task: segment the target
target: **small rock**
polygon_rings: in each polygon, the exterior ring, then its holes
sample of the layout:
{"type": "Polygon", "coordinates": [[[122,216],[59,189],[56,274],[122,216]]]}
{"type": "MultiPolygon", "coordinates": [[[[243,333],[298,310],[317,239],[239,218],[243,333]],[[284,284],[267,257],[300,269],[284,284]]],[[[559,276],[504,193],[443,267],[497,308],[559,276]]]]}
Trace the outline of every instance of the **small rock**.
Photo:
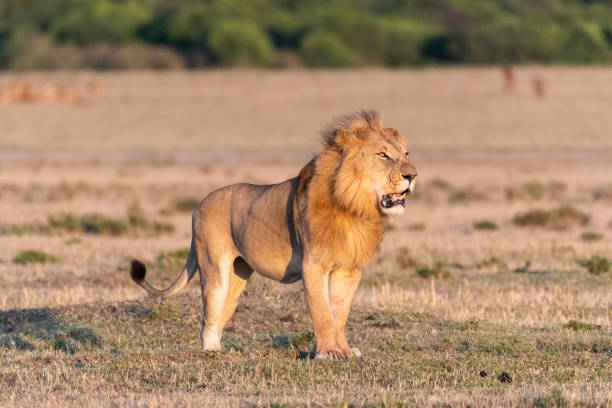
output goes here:
{"type": "Polygon", "coordinates": [[[486,371],[482,370],[479,373],[480,376],[482,377],[486,377],[488,375],[486,371]]]}

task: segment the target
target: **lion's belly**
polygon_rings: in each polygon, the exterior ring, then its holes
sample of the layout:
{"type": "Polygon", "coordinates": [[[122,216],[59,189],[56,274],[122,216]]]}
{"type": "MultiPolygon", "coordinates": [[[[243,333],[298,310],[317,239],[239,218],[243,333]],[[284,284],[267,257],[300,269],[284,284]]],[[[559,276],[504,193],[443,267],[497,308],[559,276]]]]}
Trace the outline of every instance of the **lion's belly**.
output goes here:
{"type": "Polygon", "coordinates": [[[231,205],[234,213],[232,220],[232,239],[240,255],[254,270],[262,275],[281,282],[294,282],[300,279],[302,275],[301,251],[297,247],[297,243],[292,222],[287,222],[293,218],[287,213],[291,208],[296,181],[293,179],[276,185],[268,186],[238,185],[234,186],[231,205]]]}
{"type": "Polygon", "coordinates": [[[257,217],[252,217],[246,227],[246,232],[240,241],[236,243],[241,255],[254,270],[260,274],[280,282],[294,282],[302,277],[302,265],[301,254],[299,250],[294,250],[291,244],[291,239],[287,227],[281,224],[269,222],[269,218],[257,217]]]}
{"type": "MultiPolygon", "coordinates": [[[[269,252],[257,250],[257,245],[247,246],[241,255],[254,270],[260,274],[274,280],[285,283],[292,283],[302,278],[302,266],[301,258],[291,255],[291,247],[287,246],[288,251],[273,251],[269,252]]],[[[269,245],[265,247],[269,251],[269,245]]]]}
{"type": "Polygon", "coordinates": [[[236,245],[241,255],[254,270],[263,275],[277,281],[286,282],[294,282],[302,277],[302,267],[301,250],[292,248],[289,230],[281,224],[268,222],[266,218],[252,217],[246,227],[246,233],[236,245]]]}

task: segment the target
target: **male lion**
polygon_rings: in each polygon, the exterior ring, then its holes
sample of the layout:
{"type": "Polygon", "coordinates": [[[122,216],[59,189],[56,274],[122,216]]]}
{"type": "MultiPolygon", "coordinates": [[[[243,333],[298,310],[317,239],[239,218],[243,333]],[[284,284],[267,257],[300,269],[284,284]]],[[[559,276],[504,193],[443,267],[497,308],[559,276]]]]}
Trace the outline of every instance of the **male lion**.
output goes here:
{"type": "Polygon", "coordinates": [[[164,297],[174,294],[185,286],[199,269],[204,309],[201,337],[202,347],[206,350],[219,350],[222,330],[234,312],[238,298],[253,271],[280,282],[289,284],[302,278],[316,338],[316,358],[336,359],[362,355],[359,350],[348,345],[344,333],[350,307],[361,277],[361,270],[378,252],[387,216],[404,212],[405,199],[415,188],[416,169],[408,159],[404,141],[396,129],[384,128],[376,111],[369,110],[338,118],[323,131],[323,148],[321,153],[310,161],[295,178],[273,185],[235,184],[213,191],[193,211],[191,248],[183,272],[171,286],[163,290],[156,289],[145,281],[146,268],[141,262],[133,260],[130,273],[133,280],[153,295],[164,297]]]}

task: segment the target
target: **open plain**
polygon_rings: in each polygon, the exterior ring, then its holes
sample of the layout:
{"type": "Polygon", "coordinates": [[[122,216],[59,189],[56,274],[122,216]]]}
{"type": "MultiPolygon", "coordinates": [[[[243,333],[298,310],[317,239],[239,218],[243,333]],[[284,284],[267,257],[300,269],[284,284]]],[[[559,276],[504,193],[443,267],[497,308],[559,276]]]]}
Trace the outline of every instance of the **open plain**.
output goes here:
{"type": "Polygon", "coordinates": [[[608,406],[612,401],[612,68],[516,68],[516,88],[506,89],[498,68],[425,69],[417,71],[251,71],[0,74],[0,91],[19,81],[38,89],[53,86],[71,87],[82,92],[77,104],[58,101],[0,101],[0,405],[11,406],[533,406],[608,406]],[[318,149],[318,130],[335,115],[372,107],[380,110],[385,125],[397,128],[406,140],[419,173],[415,195],[408,200],[405,215],[390,220],[378,259],[366,268],[349,321],[347,338],[365,354],[362,358],[342,361],[312,361],[313,335],[301,283],[285,286],[257,277],[252,278],[224,335],[222,353],[199,351],[201,304],[199,282],[193,282],[181,294],[163,301],[151,299],[129,279],[128,264],[133,257],[147,262],[154,285],[168,285],[182,269],[191,235],[191,211],[199,201],[216,188],[235,182],[274,183],[293,177],[318,149]],[[534,94],[533,79],[538,77],[545,93],[534,94]],[[93,80],[97,85],[95,94],[87,89],[93,80]]]}

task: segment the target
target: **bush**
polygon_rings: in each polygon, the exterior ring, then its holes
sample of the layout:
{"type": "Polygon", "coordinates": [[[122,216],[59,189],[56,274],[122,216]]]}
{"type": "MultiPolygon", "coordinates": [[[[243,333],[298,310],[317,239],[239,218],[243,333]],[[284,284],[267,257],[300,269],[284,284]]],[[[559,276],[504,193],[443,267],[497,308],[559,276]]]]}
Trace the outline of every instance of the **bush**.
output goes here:
{"type": "Polygon", "coordinates": [[[183,68],[185,64],[182,58],[174,51],[168,48],[157,46],[146,46],[135,44],[122,46],[118,46],[107,44],[102,44],[82,50],[82,61],[79,68],[89,67],[100,70],[123,69],[154,69],[158,70],[175,69],[183,68]]]}
{"type": "Polygon", "coordinates": [[[294,49],[298,48],[306,29],[304,24],[289,13],[279,11],[268,16],[267,30],[275,46],[284,49],[294,49]]]}
{"type": "Polygon", "coordinates": [[[273,49],[269,39],[260,27],[248,21],[232,20],[228,20],[220,23],[213,28],[210,35],[209,46],[221,64],[229,66],[238,65],[257,65],[262,66],[267,65],[271,62],[273,55],[273,49]]]}
{"type": "Polygon", "coordinates": [[[606,273],[610,270],[612,266],[612,262],[604,256],[592,255],[589,259],[583,260],[577,260],[577,263],[587,269],[589,273],[596,275],[606,273]]]}
{"type": "Polygon", "coordinates": [[[484,220],[482,221],[474,222],[473,224],[473,228],[479,230],[497,230],[498,228],[497,224],[489,220],[484,220]]]}
{"type": "Polygon", "coordinates": [[[312,67],[318,67],[341,68],[350,67],[356,64],[357,60],[357,56],[355,52],[345,45],[336,35],[322,32],[309,34],[303,41],[301,47],[301,52],[305,62],[312,67]]]}
{"type": "Polygon", "coordinates": [[[72,6],[66,8],[65,12],[58,16],[51,26],[50,31],[59,42],[71,42],[81,45],[85,45],[106,42],[119,43],[135,38],[138,28],[151,18],[150,8],[140,2],[131,0],[119,2],[104,0],[93,1],[82,1],[73,3],[72,6]]]}
{"type": "Polygon", "coordinates": [[[424,47],[424,55],[430,59],[452,62],[487,63],[503,63],[548,60],[557,52],[558,45],[564,33],[563,29],[554,24],[531,18],[490,21],[480,24],[472,24],[434,36],[430,37],[424,47]]]}
{"type": "Polygon", "coordinates": [[[183,59],[171,49],[157,46],[100,44],[80,48],[71,44],[54,44],[48,37],[33,36],[16,46],[13,50],[9,67],[18,70],[65,69],[79,69],[90,68],[102,70],[113,69],[178,69],[184,66],[183,59]]]}
{"type": "MultiPolygon", "coordinates": [[[[213,17],[207,7],[200,5],[185,5],[167,18],[167,22],[159,27],[154,28],[156,32],[164,31],[169,41],[176,46],[185,47],[196,46],[203,47],[209,33],[213,17]]],[[[146,34],[156,40],[159,40],[159,34],[152,34],[153,27],[149,27],[146,34]]]]}
{"type": "Polygon", "coordinates": [[[44,263],[52,263],[59,262],[59,258],[53,255],[45,253],[41,251],[35,250],[24,250],[17,255],[13,260],[14,263],[21,264],[44,263]]]}
{"type": "Polygon", "coordinates": [[[415,65],[422,62],[422,51],[424,38],[432,34],[429,32],[434,30],[419,27],[419,24],[410,21],[396,19],[386,22],[383,27],[381,44],[383,61],[386,65],[393,66],[400,66],[415,65]]]}
{"type": "Polygon", "coordinates": [[[598,25],[592,24],[581,23],[576,24],[569,28],[567,38],[564,44],[559,48],[559,52],[555,59],[561,62],[576,63],[586,63],[603,62],[609,60],[609,55],[608,46],[601,30],[598,25]]]}

